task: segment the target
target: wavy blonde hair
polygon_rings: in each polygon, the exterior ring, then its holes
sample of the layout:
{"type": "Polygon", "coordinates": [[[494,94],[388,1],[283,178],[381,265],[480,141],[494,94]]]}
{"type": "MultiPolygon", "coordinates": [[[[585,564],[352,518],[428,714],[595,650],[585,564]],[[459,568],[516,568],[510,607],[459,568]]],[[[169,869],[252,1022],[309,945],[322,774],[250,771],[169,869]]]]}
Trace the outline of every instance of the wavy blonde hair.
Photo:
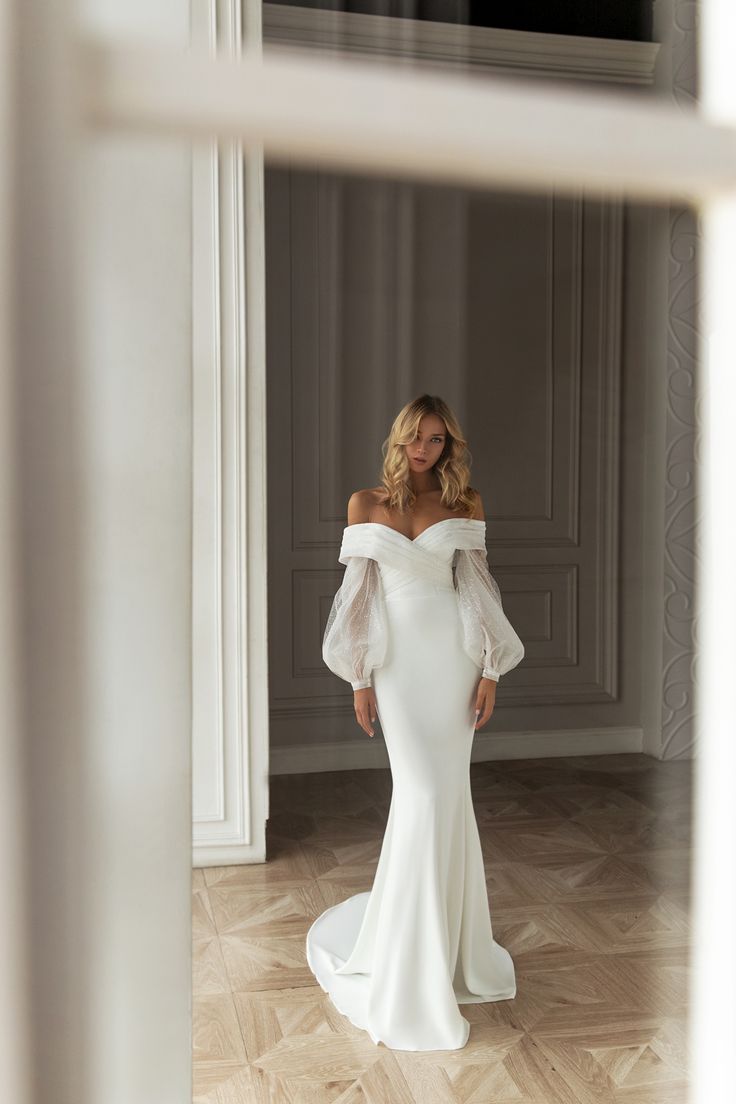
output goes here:
{"type": "Polygon", "coordinates": [[[409,463],[403,446],[414,440],[422,417],[428,414],[435,414],[444,421],[446,430],[445,446],[434,467],[440,481],[441,491],[441,503],[449,509],[473,514],[475,509],[475,490],[469,484],[470,467],[472,456],[456,416],[442,398],[424,393],[406,404],[397,415],[382,446],[383,462],[380,482],[385,492],[380,504],[403,512],[414,505],[416,496],[409,482],[409,463]]]}

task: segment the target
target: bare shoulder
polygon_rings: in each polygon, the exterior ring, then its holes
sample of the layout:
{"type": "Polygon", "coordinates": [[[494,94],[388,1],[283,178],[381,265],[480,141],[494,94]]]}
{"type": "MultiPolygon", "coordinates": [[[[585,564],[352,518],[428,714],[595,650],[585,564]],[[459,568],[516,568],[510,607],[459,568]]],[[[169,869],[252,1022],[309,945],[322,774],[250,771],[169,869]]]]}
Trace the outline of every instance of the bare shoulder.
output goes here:
{"type": "Polygon", "coordinates": [[[485,514],[481,494],[476,488],[468,488],[474,496],[475,501],[474,510],[472,515],[472,519],[479,520],[485,520],[485,514]]]}
{"type": "Polygon", "coordinates": [[[347,520],[348,525],[368,522],[379,498],[382,488],[370,488],[358,490],[352,493],[348,501],[347,520]]]}

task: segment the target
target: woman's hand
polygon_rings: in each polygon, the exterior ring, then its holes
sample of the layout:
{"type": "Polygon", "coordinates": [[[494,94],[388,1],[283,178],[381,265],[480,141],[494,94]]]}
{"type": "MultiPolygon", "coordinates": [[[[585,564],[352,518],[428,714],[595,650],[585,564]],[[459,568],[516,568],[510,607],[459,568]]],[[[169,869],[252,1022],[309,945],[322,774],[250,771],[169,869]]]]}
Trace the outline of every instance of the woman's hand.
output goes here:
{"type": "Polygon", "coordinates": [[[495,704],[497,681],[490,679],[481,677],[477,688],[475,705],[476,715],[475,729],[482,727],[490,717],[493,711],[495,704]]]}
{"type": "Polygon", "coordinates": [[[373,724],[376,718],[377,711],[374,687],[371,686],[360,689],[354,690],[354,705],[356,717],[360,725],[368,735],[372,737],[374,735],[373,724]]]}

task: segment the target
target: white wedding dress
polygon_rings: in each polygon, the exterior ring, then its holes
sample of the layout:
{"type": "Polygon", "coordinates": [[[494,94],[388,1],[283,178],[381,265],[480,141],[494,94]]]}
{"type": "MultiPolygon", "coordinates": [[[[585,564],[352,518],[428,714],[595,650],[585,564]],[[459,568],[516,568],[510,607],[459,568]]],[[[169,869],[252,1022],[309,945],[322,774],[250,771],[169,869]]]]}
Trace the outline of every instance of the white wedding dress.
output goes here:
{"type": "Polygon", "coordinates": [[[394,789],[373,886],[326,910],[311,924],[306,941],[307,960],[313,973],[338,1010],[377,1042],[398,1050],[459,1049],[468,1042],[469,1024],[458,1005],[513,999],[517,986],[512,956],[493,939],[481,848],[470,788],[469,767],[475,728],[475,691],[481,674],[495,680],[522,660],[525,648],[503,612],[501,597],[485,556],[485,521],[455,517],[431,524],[414,541],[383,523],[369,522],[345,526],[339,560],[347,566],[328,619],[323,640],[323,657],[327,666],[355,689],[373,684],[380,722],[390,761],[394,789]]]}

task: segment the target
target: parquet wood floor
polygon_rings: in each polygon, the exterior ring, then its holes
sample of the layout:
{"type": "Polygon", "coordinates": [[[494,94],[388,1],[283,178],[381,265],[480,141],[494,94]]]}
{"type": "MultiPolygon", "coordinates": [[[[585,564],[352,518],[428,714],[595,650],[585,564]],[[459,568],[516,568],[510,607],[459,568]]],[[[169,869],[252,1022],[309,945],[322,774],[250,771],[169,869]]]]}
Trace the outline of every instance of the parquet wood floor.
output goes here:
{"type": "Polygon", "coordinates": [[[685,1104],[687,1097],[687,1006],[689,954],[691,762],[659,762],[641,754],[474,763],[471,768],[472,789],[484,856],[494,935],[514,957],[518,993],[513,1001],[462,1006],[472,1028],[462,1051],[400,1052],[378,1045],[335,1010],[307,967],[304,946],[307,927],[328,906],[371,886],[387,818],[392,786],[388,769],[276,776],[272,779],[267,864],[194,870],[194,1099],[197,1104],[568,1104],[685,1104]]]}

